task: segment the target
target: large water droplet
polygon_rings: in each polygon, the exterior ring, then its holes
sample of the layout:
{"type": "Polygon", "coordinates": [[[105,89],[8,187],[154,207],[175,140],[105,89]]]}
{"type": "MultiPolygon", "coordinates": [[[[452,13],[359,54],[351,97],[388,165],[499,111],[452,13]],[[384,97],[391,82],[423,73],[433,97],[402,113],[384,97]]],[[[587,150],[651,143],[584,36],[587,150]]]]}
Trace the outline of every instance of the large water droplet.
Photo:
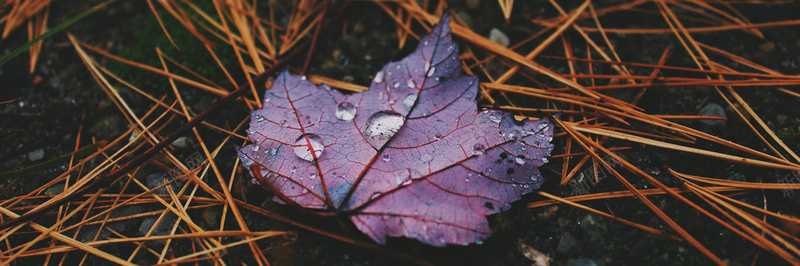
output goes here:
{"type": "Polygon", "coordinates": [[[515,157],[515,162],[520,165],[524,165],[525,164],[525,160],[519,157],[517,157],[516,159],[515,157]]]}
{"type": "Polygon", "coordinates": [[[394,82],[392,86],[394,88],[399,88],[400,84],[400,82],[394,82]]]}
{"type": "Polygon", "coordinates": [[[323,152],[324,146],[321,138],[315,134],[311,133],[307,133],[300,136],[296,141],[294,145],[294,151],[297,156],[302,159],[308,161],[313,161],[315,157],[319,158],[323,152]]]}
{"type": "Polygon", "coordinates": [[[419,96],[415,93],[411,93],[406,96],[403,101],[403,104],[405,107],[410,109],[414,104],[416,101],[418,97],[419,96]]]}
{"type": "Polygon", "coordinates": [[[384,73],[383,71],[379,71],[375,76],[373,80],[374,83],[382,83],[384,79],[384,73]]]}
{"type": "Polygon", "coordinates": [[[474,155],[480,155],[484,153],[485,147],[483,144],[478,143],[473,146],[472,153],[474,155]]]}
{"type": "Polygon", "coordinates": [[[313,173],[309,175],[310,180],[311,179],[315,179],[316,178],[316,174],[313,174],[313,173]]]}
{"type": "Polygon", "coordinates": [[[254,117],[256,121],[262,121],[266,119],[262,116],[257,114],[253,114],[253,118],[254,117]]]}
{"type": "Polygon", "coordinates": [[[428,63],[426,60],[424,67],[424,71],[426,71],[426,74],[427,72],[430,68],[431,65],[429,61],[428,63]]]}
{"type": "Polygon", "coordinates": [[[354,105],[348,102],[341,102],[337,107],[335,115],[339,120],[348,121],[353,119],[356,114],[356,109],[354,105]]]}
{"type": "Polygon", "coordinates": [[[380,111],[373,114],[368,118],[364,128],[365,128],[364,135],[365,140],[372,145],[375,149],[379,149],[400,130],[404,123],[404,117],[400,114],[396,112],[388,110],[380,111]]]}
{"type": "Polygon", "coordinates": [[[252,150],[255,152],[259,151],[260,147],[259,145],[253,144],[255,145],[250,145],[252,146],[252,150]]]}
{"type": "Polygon", "coordinates": [[[388,155],[383,155],[382,158],[383,161],[388,162],[390,161],[390,156],[388,155]]]}

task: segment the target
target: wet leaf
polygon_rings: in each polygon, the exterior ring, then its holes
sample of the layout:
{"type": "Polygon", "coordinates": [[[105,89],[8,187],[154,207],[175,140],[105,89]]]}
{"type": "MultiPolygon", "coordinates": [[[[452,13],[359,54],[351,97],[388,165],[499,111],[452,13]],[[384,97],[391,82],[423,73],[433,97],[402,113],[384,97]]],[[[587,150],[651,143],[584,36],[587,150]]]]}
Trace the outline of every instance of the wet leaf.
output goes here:
{"type": "Polygon", "coordinates": [[[537,168],[545,163],[552,148],[553,127],[547,119],[515,121],[513,115],[493,110],[477,111],[475,100],[478,90],[477,78],[462,73],[457,46],[452,40],[446,15],[429,35],[422,39],[416,51],[401,61],[389,63],[375,75],[369,91],[348,95],[319,86],[285,72],[279,76],[264,96],[264,108],[253,111],[248,135],[253,144],[238,148],[243,164],[261,184],[281,194],[282,198],[305,208],[348,215],[357,228],[382,245],[388,236],[405,236],[432,245],[480,243],[492,234],[485,216],[509,209],[510,203],[540,186],[543,180],[537,168]]]}

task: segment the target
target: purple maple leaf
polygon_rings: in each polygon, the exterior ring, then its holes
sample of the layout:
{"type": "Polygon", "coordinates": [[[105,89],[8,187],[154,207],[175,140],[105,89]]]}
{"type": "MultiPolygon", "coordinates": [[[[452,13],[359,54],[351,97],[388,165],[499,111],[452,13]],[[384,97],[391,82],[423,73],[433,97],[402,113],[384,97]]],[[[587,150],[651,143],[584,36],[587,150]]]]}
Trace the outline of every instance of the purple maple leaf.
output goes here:
{"type": "Polygon", "coordinates": [[[237,149],[243,164],[260,184],[279,194],[282,201],[323,212],[334,212],[348,215],[357,228],[377,242],[384,244],[387,236],[405,236],[432,245],[480,243],[492,234],[485,216],[509,209],[510,203],[540,186],[544,180],[537,168],[545,163],[552,149],[553,127],[546,118],[535,121],[516,121],[512,114],[491,110],[478,111],[475,102],[478,89],[477,77],[462,74],[457,45],[451,39],[449,16],[445,15],[429,35],[423,38],[415,52],[398,62],[389,63],[375,75],[369,91],[346,95],[325,85],[316,86],[303,78],[283,72],[264,95],[264,108],[253,111],[248,135],[253,144],[237,149]]]}

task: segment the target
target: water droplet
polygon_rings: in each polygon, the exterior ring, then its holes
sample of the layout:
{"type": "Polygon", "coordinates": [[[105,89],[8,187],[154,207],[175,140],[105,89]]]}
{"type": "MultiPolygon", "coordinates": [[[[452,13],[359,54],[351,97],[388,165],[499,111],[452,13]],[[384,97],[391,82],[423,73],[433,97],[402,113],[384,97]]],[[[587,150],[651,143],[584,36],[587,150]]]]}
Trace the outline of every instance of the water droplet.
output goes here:
{"type": "Polygon", "coordinates": [[[307,80],[307,77],[305,75],[301,75],[300,78],[302,80],[307,80]]]}
{"type": "Polygon", "coordinates": [[[353,119],[356,114],[356,109],[354,105],[348,102],[341,102],[337,107],[335,115],[339,120],[348,121],[353,119]]]}
{"type": "Polygon", "coordinates": [[[272,149],[271,149],[269,153],[271,155],[269,156],[273,156],[277,155],[278,151],[278,148],[274,148],[272,149]]]}
{"type": "Polygon", "coordinates": [[[313,161],[315,157],[318,158],[321,156],[324,146],[320,137],[315,134],[311,133],[307,133],[300,136],[296,141],[294,145],[294,151],[297,156],[302,159],[308,161],[313,161]],[[313,149],[313,155],[311,154],[313,149]]]}
{"type": "Polygon", "coordinates": [[[253,116],[256,120],[257,121],[262,121],[266,119],[262,116],[257,114],[253,114],[253,116]]]}
{"type": "Polygon", "coordinates": [[[286,120],[282,120],[280,124],[282,127],[287,127],[288,121],[286,120]]]}
{"type": "Polygon", "coordinates": [[[483,240],[479,238],[478,237],[475,241],[475,242],[477,245],[481,245],[483,244],[483,240]]]}
{"type": "Polygon", "coordinates": [[[489,117],[489,118],[492,122],[499,123],[501,121],[501,117],[499,113],[495,112],[492,112],[489,117]]]}
{"type": "Polygon", "coordinates": [[[474,155],[480,155],[484,153],[485,147],[483,144],[478,143],[473,146],[472,153],[474,155]]]}
{"type": "Polygon", "coordinates": [[[420,158],[422,161],[426,163],[432,161],[433,158],[432,157],[430,154],[425,154],[420,157],[420,158]]]}
{"type": "Polygon", "coordinates": [[[388,110],[380,111],[373,114],[368,118],[364,127],[365,129],[364,137],[375,149],[379,149],[391,138],[398,132],[405,122],[403,116],[396,112],[388,110]]]}
{"type": "Polygon", "coordinates": [[[429,41],[428,40],[424,40],[423,43],[423,45],[428,45],[429,43],[429,41]]]}
{"type": "Polygon", "coordinates": [[[296,172],[297,171],[297,167],[296,166],[292,166],[290,169],[292,173],[296,172]]]}
{"type": "Polygon", "coordinates": [[[392,86],[394,88],[399,88],[400,84],[399,82],[394,82],[392,86]]]}
{"type": "Polygon", "coordinates": [[[375,192],[370,196],[370,200],[374,199],[381,195],[380,192],[375,192]]]}
{"type": "Polygon", "coordinates": [[[390,161],[390,156],[388,155],[383,155],[382,158],[383,161],[386,162],[390,161]]]}
{"type": "Polygon", "coordinates": [[[455,47],[455,46],[451,44],[452,45],[449,45],[447,49],[448,51],[452,51],[455,47]]]}
{"type": "Polygon", "coordinates": [[[259,151],[260,147],[261,146],[257,145],[253,144],[255,145],[250,145],[252,146],[252,150],[255,152],[259,151]]]}
{"type": "Polygon", "coordinates": [[[431,67],[429,71],[428,71],[426,76],[428,77],[432,77],[434,74],[436,70],[436,67],[434,66],[432,67],[431,67]]]}
{"type": "Polygon", "coordinates": [[[516,159],[515,157],[515,162],[520,165],[524,165],[525,164],[525,160],[519,157],[517,157],[516,159]]]}
{"type": "Polygon", "coordinates": [[[542,158],[542,162],[544,163],[548,163],[550,161],[546,158],[542,158]]]}
{"type": "Polygon", "coordinates": [[[406,96],[403,101],[403,104],[405,107],[410,109],[414,104],[416,101],[418,97],[419,96],[415,93],[411,93],[406,96]]]}
{"type": "Polygon", "coordinates": [[[266,103],[270,102],[271,98],[269,98],[265,96],[263,102],[266,103]]]}
{"type": "Polygon", "coordinates": [[[427,72],[430,68],[431,65],[430,62],[425,62],[424,69],[425,72],[426,70],[426,74],[427,72]]]}
{"type": "Polygon", "coordinates": [[[408,179],[401,183],[402,186],[407,186],[411,184],[412,182],[412,180],[410,179],[408,179]]]}
{"type": "Polygon", "coordinates": [[[395,67],[395,69],[401,69],[401,65],[399,64],[398,63],[395,67]]]}
{"type": "Polygon", "coordinates": [[[442,139],[442,135],[440,134],[435,134],[434,136],[434,140],[437,141],[442,139]]]}
{"type": "Polygon", "coordinates": [[[311,179],[315,179],[316,178],[316,174],[313,174],[313,173],[309,175],[310,180],[311,179]]]}
{"type": "Polygon", "coordinates": [[[465,178],[465,182],[470,182],[470,180],[467,176],[467,178],[465,178]]]}
{"type": "Polygon", "coordinates": [[[522,137],[523,137],[522,133],[521,131],[517,129],[513,129],[512,131],[506,134],[506,138],[509,140],[516,141],[522,137]]]}
{"type": "Polygon", "coordinates": [[[383,71],[379,71],[375,76],[373,80],[374,83],[382,83],[384,79],[384,73],[383,71]]]}
{"type": "Polygon", "coordinates": [[[411,88],[416,88],[416,85],[414,81],[412,80],[414,79],[409,79],[407,82],[407,86],[411,88]]]}

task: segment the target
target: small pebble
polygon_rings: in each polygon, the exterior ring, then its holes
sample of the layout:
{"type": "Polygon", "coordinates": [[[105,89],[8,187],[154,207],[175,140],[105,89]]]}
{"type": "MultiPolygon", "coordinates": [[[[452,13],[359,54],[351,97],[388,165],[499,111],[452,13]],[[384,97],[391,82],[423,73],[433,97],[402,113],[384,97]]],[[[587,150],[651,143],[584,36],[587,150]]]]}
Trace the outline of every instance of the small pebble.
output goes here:
{"type": "Polygon", "coordinates": [[[478,9],[480,6],[480,0],[467,0],[466,3],[467,8],[473,10],[478,9]]]}
{"type": "Polygon", "coordinates": [[[776,46],[775,45],[773,42],[769,42],[769,41],[758,46],[758,47],[761,52],[768,53],[774,51],[776,46]]]}
{"type": "Polygon", "coordinates": [[[578,259],[572,259],[568,261],[563,265],[570,266],[603,266],[605,265],[602,261],[589,258],[580,258],[578,259]]]}
{"type": "Polygon", "coordinates": [[[745,182],[746,181],[746,177],[744,174],[737,172],[733,174],[728,178],[728,180],[735,181],[745,182]]]}
{"type": "Polygon", "coordinates": [[[489,38],[492,41],[502,45],[506,47],[510,44],[510,41],[507,35],[498,29],[496,28],[492,28],[489,38]]]}
{"type": "Polygon", "coordinates": [[[574,236],[568,232],[565,232],[561,237],[557,245],[556,251],[559,253],[566,254],[573,248],[576,246],[577,242],[574,236]]]}
{"type": "MultiPolygon", "coordinates": [[[[726,118],[726,114],[725,109],[719,105],[714,103],[710,103],[704,107],[699,111],[698,115],[703,116],[714,116],[726,118]]],[[[717,128],[724,128],[726,124],[726,120],[714,120],[708,119],[706,120],[700,120],[700,122],[707,126],[717,128]]]]}
{"type": "Polygon", "coordinates": [[[27,156],[30,161],[36,161],[40,160],[44,157],[45,153],[43,149],[41,148],[40,148],[33,151],[29,152],[27,156]]]}
{"type": "Polygon", "coordinates": [[[177,138],[176,140],[172,142],[172,145],[177,148],[184,148],[187,146],[188,142],[188,138],[184,136],[177,138]]]}
{"type": "Polygon", "coordinates": [[[788,120],[788,116],[784,114],[778,114],[776,117],[777,122],[782,125],[788,120]]]}
{"type": "Polygon", "coordinates": [[[64,184],[58,184],[52,186],[45,191],[45,195],[54,196],[52,195],[57,195],[64,191],[64,184]]]}

